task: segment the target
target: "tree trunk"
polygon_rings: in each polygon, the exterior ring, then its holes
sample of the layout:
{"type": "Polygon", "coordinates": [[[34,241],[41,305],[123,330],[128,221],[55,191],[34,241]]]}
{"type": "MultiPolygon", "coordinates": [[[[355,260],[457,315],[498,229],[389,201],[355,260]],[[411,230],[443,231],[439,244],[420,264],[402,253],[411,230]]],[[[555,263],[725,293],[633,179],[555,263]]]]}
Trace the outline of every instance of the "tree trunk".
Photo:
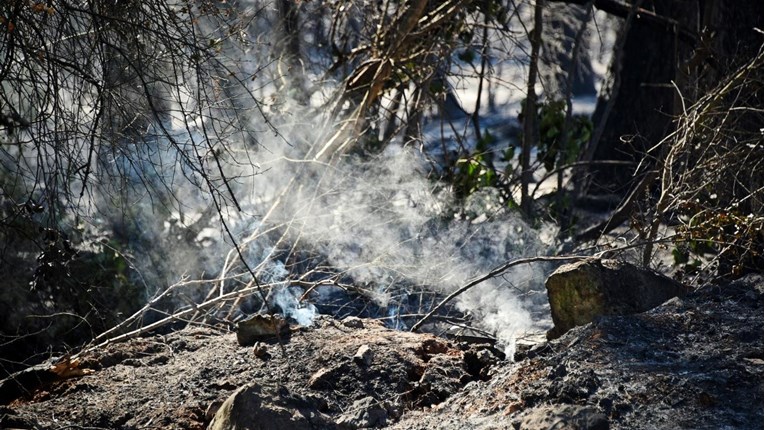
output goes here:
{"type": "Polygon", "coordinates": [[[584,44],[576,59],[572,56],[578,33],[583,21],[590,21],[590,15],[588,9],[591,5],[575,5],[551,3],[545,8],[540,61],[540,74],[545,85],[546,98],[554,97],[565,98],[566,93],[570,93],[575,96],[596,94],[595,83],[595,77],[589,53],[588,41],[582,37],[580,44],[584,44]]]}
{"type": "MultiPolygon", "coordinates": [[[[605,121],[603,132],[592,153],[594,160],[614,160],[639,162],[647,151],[662,139],[670,130],[675,109],[675,90],[672,83],[676,78],[678,60],[682,61],[690,51],[690,47],[679,41],[676,35],[645,22],[636,17],[633,21],[626,36],[622,55],[613,55],[616,62],[620,57],[623,62],[619,65],[612,64],[612,70],[620,70],[617,89],[612,83],[603,87],[616,96],[610,113],[607,108],[608,100],[611,94],[600,94],[593,118],[595,124],[605,121]]],[[[592,182],[588,192],[626,192],[626,186],[630,184],[634,172],[621,166],[597,165],[590,169],[592,182]]],[[[675,0],[663,1],[643,1],[642,8],[655,11],[659,15],[682,22],[687,20],[687,3],[675,0]]]]}
{"type": "Polygon", "coordinates": [[[531,218],[533,209],[532,197],[529,193],[529,185],[534,177],[530,165],[531,147],[537,143],[537,126],[536,122],[537,100],[535,89],[538,67],[542,28],[542,15],[544,4],[543,0],[536,0],[534,12],[534,27],[530,36],[531,54],[526,99],[524,108],[525,112],[523,122],[523,140],[521,157],[521,211],[527,217],[531,218]]]}
{"type": "Polygon", "coordinates": [[[309,97],[302,68],[302,59],[300,37],[300,17],[297,3],[290,0],[277,0],[278,17],[280,25],[281,36],[277,44],[279,50],[281,79],[285,87],[289,89],[293,98],[300,104],[307,105],[309,97]]]}
{"type": "MultiPolygon", "coordinates": [[[[675,31],[657,24],[656,20],[641,20],[639,13],[628,31],[622,55],[614,55],[615,59],[622,58],[621,66],[611,70],[620,70],[618,89],[604,85],[616,94],[611,111],[606,108],[610,93],[601,94],[593,118],[594,123],[605,122],[602,136],[592,149],[593,160],[615,160],[640,162],[646,153],[672,130],[674,116],[682,112],[682,98],[690,99],[710,88],[729,70],[733,69],[754,56],[762,45],[762,35],[753,29],[762,27],[763,7],[762,2],[732,2],[720,0],[701,0],[694,2],[679,0],[644,0],[641,9],[652,11],[656,15],[676,22],[675,31]]],[[[626,193],[633,177],[633,171],[622,166],[594,165],[589,172],[592,181],[588,191],[592,193],[611,192],[626,193]]],[[[660,148],[656,148],[653,157],[660,156],[660,148]]]]}

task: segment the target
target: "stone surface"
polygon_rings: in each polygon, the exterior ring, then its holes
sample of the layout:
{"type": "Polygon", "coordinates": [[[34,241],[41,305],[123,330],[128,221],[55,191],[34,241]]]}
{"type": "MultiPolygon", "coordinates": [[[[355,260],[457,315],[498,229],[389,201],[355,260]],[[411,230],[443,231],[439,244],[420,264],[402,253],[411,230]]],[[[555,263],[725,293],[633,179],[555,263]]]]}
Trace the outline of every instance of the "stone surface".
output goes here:
{"type": "Polygon", "coordinates": [[[252,345],[259,341],[274,339],[280,335],[288,332],[289,328],[287,321],[283,317],[276,315],[255,315],[237,323],[237,340],[240,345],[245,346],[252,345]]]}
{"type": "Polygon", "coordinates": [[[367,366],[371,365],[373,360],[374,356],[373,352],[369,346],[365,344],[360,347],[356,353],[353,358],[356,363],[360,365],[367,366]]]}
{"type": "Polygon", "coordinates": [[[609,424],[606,416],[595,409],[591,407],[585,407],[573,405],[552,405],[534,408],[525,412],[523,417],[518,424],[518,429],[531,430],[609,430],[609,424]]]}
{"type": "Polygon", "coordinates": [[[208,427],[209,430],[268,430],[328,428],[332,422],[323,414],[317,410],[318,405],[310,399],[302,398],[292,394],[283,387],[271,386],[267,387],[255,384],[242,387],[236,391],[222,404],[208,427]]]}
{"type": "Polygon", "coordinates": [[[384,427],[387,423],[388,412],[386,406],[372,397],[366,397],[355,402],[347,412],[340,416],[336,422],[337,426],[342,429],[348,429],[371,428],[384,427]]]}
{"type": "Polygon", "coordinates": [[[351,316],[344,318],[341,322],[343,326],[350,328],[355,328],[359,329],[364,328],[364,324],[362,319],[357,317],[351,316]]]}
{"type": "Polygon", "coordinates": [[[548,332],[548,338],[555,339],[572,328],[592,322],[597,316],[612,315],[625,315],[647,311],[674,297],[685,295],[687,291],[685,287],[669,278],[651,271],[638,268],[627,263],[604,259],[591,259],[561,266],[546,280],[546,285],[554,328],[548,332]]]}

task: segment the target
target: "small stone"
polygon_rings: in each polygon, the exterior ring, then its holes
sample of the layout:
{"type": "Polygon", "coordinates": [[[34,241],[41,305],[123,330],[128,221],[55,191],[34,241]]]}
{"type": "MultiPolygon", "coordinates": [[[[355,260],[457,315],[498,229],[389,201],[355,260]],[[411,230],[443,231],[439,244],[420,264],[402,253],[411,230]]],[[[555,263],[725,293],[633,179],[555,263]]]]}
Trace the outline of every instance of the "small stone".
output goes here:
{"type": "Polygon", "coordinates": [[[329,388],[331,384],[330,385],[330,380],[332,376],[331,370],[327,368],[321,368],[310,377],[307,384],[310,389],[316,389],[329,388]]]}
{"type": "Polygon", "coordinates": [[[357,317],[351,316],[345,318],[341,321],[342,325],[348,328],[351,328],[360,329],[364,328],[364,324],[362,319],[357,317]]]}
{"type": "Polygon", "coordinates": [[[253,353],[255,357],[263,359],[267,358],[268,354],[268,349],[267,345],[261,342],[256,342],[253,348],[253,353]]]}
{"type": "Polygon", "coordinates": [[[251,345],[260,340],[277,337],[279,334],[286,333],[289,329],[288,323],[283,317],[276,315],[256,315],[237,324],[237,340],[240,345],[244,346],[251,345]]]}
{"type": "Polygon", "coordinates": [[[354,354],[353,360],[358,364],[366,366],[370,366],[373,360],[373,352],[369,346],[365,344],[360,347],[355,355],[354,354]]]}

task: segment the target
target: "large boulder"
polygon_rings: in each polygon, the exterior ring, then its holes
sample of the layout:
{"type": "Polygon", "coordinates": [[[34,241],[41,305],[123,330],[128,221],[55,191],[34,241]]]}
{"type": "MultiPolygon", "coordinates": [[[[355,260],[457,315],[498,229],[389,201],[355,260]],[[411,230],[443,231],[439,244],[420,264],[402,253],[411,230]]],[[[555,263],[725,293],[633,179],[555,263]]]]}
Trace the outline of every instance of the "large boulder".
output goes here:
{"type": "Polygon", "coordinates": [[[333,428],[332,420],[317,410],[322,407],[318,398],[308,398],[288,391],[286,387],[266,386],[255,384],[249,384],[238,389],[221,405],[208,427],[208,430],[274,430],[326,428],[333,428]]]}
{"type": "Polygon", "coordinates": [[[674,297],[683,295],[688,291],[684,286],[669,278],[649,270],[638,268],[627,263],[614,260],[593,258],[561,266],[547,279],[546,285],[554,327],[547,335],[550,340],[559,337],[572,328],[589,323],[597,316],[608,315],[623,315],[643,312],[651,309],[674,297]]]}

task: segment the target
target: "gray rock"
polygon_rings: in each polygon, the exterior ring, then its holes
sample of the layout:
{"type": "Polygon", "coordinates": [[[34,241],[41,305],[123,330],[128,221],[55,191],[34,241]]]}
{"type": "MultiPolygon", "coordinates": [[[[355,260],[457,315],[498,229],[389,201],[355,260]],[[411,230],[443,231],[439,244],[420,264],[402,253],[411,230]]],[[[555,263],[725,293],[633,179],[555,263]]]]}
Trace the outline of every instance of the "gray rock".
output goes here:
{"type": "Polygon", "coordinates": [[[649,270],[641,269],[624,262],[602,259],[591,259],[561,266],[547,279],[546,284],[553,322],[555,326],[548,334],[548,338],[553,339],[559,337],[572,328],[592,322],[597,316],[612,315],[625,315],[643,312],[651,309],[674,297],[684,295],[687,291],[685,287],[669,278],[649,270]]]}
{"type": "Polygon", "coordinates": [[[209,425],[207,430],[266,430],[330,428],[333,424],[328,417],[318,411],[314,405],[308,400],[292,395],[282,388],[261,386],[256,384],[252,384],[240,388],[231,395],[220,407],[209,425]]]}
{"type": "Polygon", "coordinates": [[[605,415],[590,407],[585,407],[573,405],[553,405],[535,408],[525,412],[517,427],[524,430],[609,430],[609,423],[605,415]]]}
{"type": "Polygon", "coordinates": [[[373,360],[374,356],[373,352],[369,346],[365,344],[360,347],[355,355],[354,354],[353,360],[360,365],[367,366],[367,367],[371,365],[373,360]]]}
{"type": "Polygon", "coordinates": [[[352,316],[348,316],[341,321],[341,324],[346,327],[351,328],[361,329],[364,328],[364,324],[362,319],[357,317],[352,316]]]}
{"type": "Polygon", "coordinates": [[[352,429],[382,427],[387,424],[388,412],[386,406],[372,397],[366,397],[353,403],[350,409],[337,419],[336,424],[343,429],[352,429]]]}

